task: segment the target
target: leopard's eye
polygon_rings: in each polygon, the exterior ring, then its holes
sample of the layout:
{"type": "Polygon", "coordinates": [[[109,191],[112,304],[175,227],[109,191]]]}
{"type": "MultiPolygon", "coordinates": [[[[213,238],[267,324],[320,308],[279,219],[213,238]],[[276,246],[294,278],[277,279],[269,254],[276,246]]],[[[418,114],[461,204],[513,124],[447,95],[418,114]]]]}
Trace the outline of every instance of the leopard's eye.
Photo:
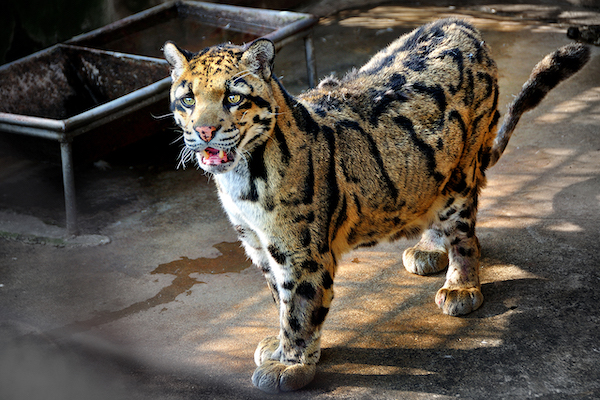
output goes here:
{"type": "Polygon", "coordinates": [[[185,107],[193,107],[195,104],[195,98],[191,96],[186,96],[181,99],[182,102],[185,107]]]}
{"type": "Polygon", "coordinates": [[[243,100],[243,96],[239,94],[231,94],[226,97],[227,104],[234,106],[240,104],[243,100]]]}

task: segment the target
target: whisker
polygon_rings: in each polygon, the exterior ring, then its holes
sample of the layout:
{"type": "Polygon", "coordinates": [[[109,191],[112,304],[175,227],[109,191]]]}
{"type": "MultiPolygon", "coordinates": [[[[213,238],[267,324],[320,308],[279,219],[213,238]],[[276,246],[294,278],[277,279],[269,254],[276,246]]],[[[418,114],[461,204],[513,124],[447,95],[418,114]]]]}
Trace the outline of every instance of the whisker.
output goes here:
{"type": "Polygon", "coordinates": [[[235,74],[234,75],[233,77],[234,79],[240,77],[242,75],[246,76],[249,72],[250,73],[252,72],[249,70],[242,70],[235,74]]]}
{"type": "Polygon", "coordinates": [[[171,145],[178,144],[176,143],[183,140],[183,136],[179,136],[179,137],[172,141],[170,144],[171,145]]]}
{"type": "Polygon", "coordinates": [[[179,161],[177,167],[177,169],[181,168],[185,169],[188,162],[193,161],[195,154],[196,153],[187,147],[183,147],[180,152],[179,157],[179,161]]]}
{"type": "Polygon", "coordinates": [[[236,153],[243,159],[245,163],[248,163],[250,154],[249,151],[245,150],[236,150],[236,153]]]}
{"type": "Polygon", "coordinates": [[[157,115],[151,114],[152,118],[154,118],[156,120],[165,119],[173,116],[172,112],[167,114],[161,115],[157,115]]]}
{"type": "Polygon", "coordinates": [[[245,71],[240,71],[240,72],[234,75],[233,80],[234,82],[239,79],[241,79],[249,75],[253,74],[253,72],[248,70],[243,70],[245,71]]]}
{"type": "Polygon", "coordinates": [[[185,151],[186,147],[182,148],[179,155],[179,160],[176,169],[183,168],[181,169],[185,169],[186,167],[185,162],[186,164],[186,160],[187,154],[186,156],[185,151]]]}

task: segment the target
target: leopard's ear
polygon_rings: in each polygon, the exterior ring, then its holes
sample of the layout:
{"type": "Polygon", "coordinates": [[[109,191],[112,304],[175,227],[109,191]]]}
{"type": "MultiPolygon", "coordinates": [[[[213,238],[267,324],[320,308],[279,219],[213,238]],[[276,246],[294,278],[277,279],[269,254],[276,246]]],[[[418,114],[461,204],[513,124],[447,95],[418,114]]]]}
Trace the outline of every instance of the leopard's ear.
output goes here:
{"type": "Polygon", "coordinates": [[[275,47],[272,41],[268,39],[259,39],[248,45],[243,54],[242,60],[248,67],[251,71],[261,76],[266,80],[270,79],[273,69],[273,64],[275,56],[275,47]]]}
{"type": "Polygon", "coordinates": [[[181,75],[188,65],[188,63],[191,53],[185,50],[181,49],[174,43],[168,40],[163,46],[162,50],[165,57],[171,67],[171,74],[173,81],[177,80],[181,75]]]}

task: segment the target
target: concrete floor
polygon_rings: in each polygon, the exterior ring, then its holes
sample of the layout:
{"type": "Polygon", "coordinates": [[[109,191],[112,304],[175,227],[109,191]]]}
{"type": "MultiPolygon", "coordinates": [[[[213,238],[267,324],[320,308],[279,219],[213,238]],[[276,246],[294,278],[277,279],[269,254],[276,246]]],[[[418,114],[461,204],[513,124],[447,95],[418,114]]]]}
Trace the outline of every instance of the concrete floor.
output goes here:
{"type": "MultiPolygon", "coordinates": [[[[85,241],[64,241],[60,167],[16,155],[6,148],[0,149],[0,296],[0,399],[258,399],[269,397],[252,387],[253,352],[259,340],[278,331],[277,313],[261,273],[247,262],[220,207],[213,183],[195,168],[175,169],[179,144],[171,145],[177,134],[169,131],[107,157],[111,169],[103,170],[84,165],[76,170],[81,225],[85,241]],[[111,243],[90,246],[108,238],[111,243]]],[[[443,316],[432,300],[445,275],[419,277],[406,273],[401,262],[402,251],[412,243],[404,241],[350,253],[341,261],[336,281],[336,298],[324,329],[322,358],[315,380],[305,389],[284,398],[339,399],[392,399],[497,398],[594,399],[600,397],[600,247],[598,243],[600,204],[600,49],[593,48],[593,58],[583,71],[551,93],[539,108],[524,117],[503,158],[489,173],[489,184],[481,196],[478,232],[483,249],[482,266],[484,306],[465,318],[443,316]]],[[[342,72],[367,60],[375,51],[421,22],[459,10],[387,7],[340,13],[322,21],[315,33],[319,76],[342,72]]],[[[466,16],[482,29],[499,65],[502,111],[541,57],[566,42],[566,27],[468,12],[466,16]]],[[[292,91],[299,92],[305,85],[301,44],[293,44],[281,51],[276,62],[277,73],[292,91]]]]}

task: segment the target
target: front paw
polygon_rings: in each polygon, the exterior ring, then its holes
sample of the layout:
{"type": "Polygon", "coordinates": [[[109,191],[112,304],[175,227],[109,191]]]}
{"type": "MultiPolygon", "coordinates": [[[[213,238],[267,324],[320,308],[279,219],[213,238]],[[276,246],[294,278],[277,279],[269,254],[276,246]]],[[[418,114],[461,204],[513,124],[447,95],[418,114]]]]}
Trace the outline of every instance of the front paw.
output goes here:
{"type": "Polygon", "coordinates": [[[287,365],[275,360],[267,360],[256,369],[252,377],[252,381],[254,385],[263,391],[269,393],[275,393],[293,391],[297,390],[305,386],[313,380],[316,372],[316,364],[299,364],[287,365]]]}
{"type": "Polygon", "coordinates": [[[471,288],[441,288],[437,293],[435,299],[436,304],[440,307],[445,314],[453,316],[465,315],[479,308],[483,302],[483,296],[479,287],[473,287],[471,288]]]}
{"type": "Polygon", "coordinates": [[[269,336],[261,341],[258,345],[255,351],[254,356],[254,360],[256,365],[260,367],[265,362],[272,359],[279,360],[279,356],[280,352],[279,347],[280,342],[278,336],[269,336]]]}
{"type": "Polygon", "coordinates": [[[303,387],[312,381],[316,372],[316,364],[294,364],[288,365],[280,362],[280,342],[278,336],[273,336],[263,339],[258,345],[254,356],[257,367],[252,377],[253,384],[265,392],[272,393],[284,392],[297,390],[303,387]]]}

